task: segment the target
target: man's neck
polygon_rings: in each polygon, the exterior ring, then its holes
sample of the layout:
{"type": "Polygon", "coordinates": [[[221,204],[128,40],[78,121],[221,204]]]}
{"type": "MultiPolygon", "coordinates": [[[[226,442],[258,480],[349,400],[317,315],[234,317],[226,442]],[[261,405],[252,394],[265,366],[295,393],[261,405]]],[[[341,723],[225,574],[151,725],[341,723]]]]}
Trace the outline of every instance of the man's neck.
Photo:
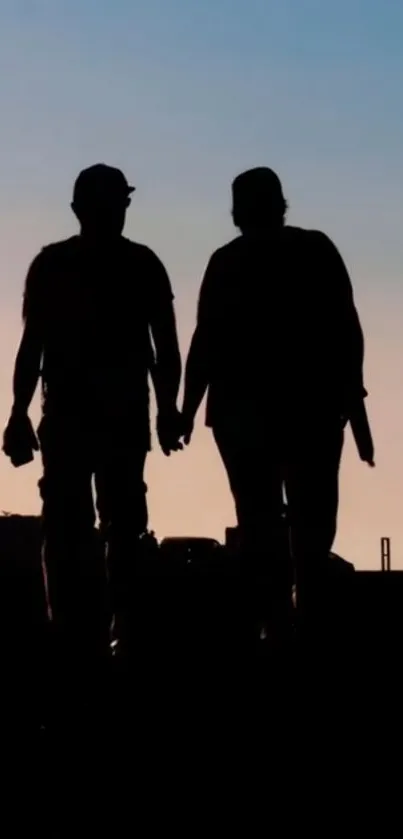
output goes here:
{"type": "Polygon", "coordinates": [[[284,228],[284,223],[279,223],[277,224],[269,224],[256,226],[245,227],[241,228],[241,233],[245,238],[262,240],[263,239],[268,239],[279,234],[284,228]]]}
{"type": "Polygon", "coordinates": [[[122,233],[104,233],[98,230],[82,228],[80,231],[80,237],[85,244],[95,248],[104,249],[108,249],[112,246],[116,245],[122,238],[122,233]]]}

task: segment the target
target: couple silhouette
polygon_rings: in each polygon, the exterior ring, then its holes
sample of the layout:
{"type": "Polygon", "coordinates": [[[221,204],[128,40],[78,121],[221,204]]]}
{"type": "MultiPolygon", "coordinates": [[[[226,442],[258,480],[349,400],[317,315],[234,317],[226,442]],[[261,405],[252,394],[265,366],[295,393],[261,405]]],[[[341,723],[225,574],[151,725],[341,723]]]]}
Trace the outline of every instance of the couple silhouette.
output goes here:
{"type": "Polygon", "coordinates": [[[196,325],[186,363],[184,397],[180,411],[177,402],[182,373],[172,287],[164,266],[153,251],[122,236],[133,189],[120,170],[99,163],[81,172],[75,183],[71,206],[80,227],[77,235],[44,248],[33,260],[26,279],[23,302],[23,332],[15,363],[13,404],[2,447],[15,467],[28,463],[39,448],[44,468],[41,482],[44,562],[53,620],[69,632],[88,621],[90,595],[91,563],[100,563],[94,545],[94,523],[98,514],[107,549],[108,578],[114,616],[127,615],[135,544],[147,530],[148,518],[144,469],[150,445],[149,376],[157,398],[157,437],[165,456],[190,443],[198,410],[207,393],[206,425],[211,428],[226,471],[235,505],[240,535],[243,571],[256,589],[256,609],[265,610],[268,604],[258,604],[262,580],[269,581],[272,602],[290,598],[290,584],[284,572],[282,515],[285,492],[289,511],[293,555],[301,593],[314,590],[337,531],[338,479],[345,425],[351,421],[361,459],[373,465],[374,451],[364,400],[366,396],[363,379],[364,341],[348,272],[336,247],[324,233],[286,225],[287,204],[279,177],[268,167],[255,168],[239,175],[232,184],[233,220],[240,234],[211,256],[200,289],[196,325]],[[29,418],[29,408],[39,380],[42,388],[42,419],[36,433],[29,418]]]}

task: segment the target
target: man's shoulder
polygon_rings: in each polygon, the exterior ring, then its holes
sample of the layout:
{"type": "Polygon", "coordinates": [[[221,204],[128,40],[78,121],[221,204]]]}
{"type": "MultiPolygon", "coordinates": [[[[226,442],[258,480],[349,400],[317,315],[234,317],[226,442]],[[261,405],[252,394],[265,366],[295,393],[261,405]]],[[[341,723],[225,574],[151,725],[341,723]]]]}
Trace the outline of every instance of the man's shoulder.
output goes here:
{"type": "Polygon", "coordinates": [[[238,236],[216,249],[212,254],[210,260],[210,264],[217,264],[220,262],[236,258],[242,250],[243,246],[243,236],[238,236]]]}
{"type": "Polygon", "coordinates": [[[43,306],[46,302],[54,275],[62,270],[76,246],[78,237],[76,236],[67,239],[49,244],[43,247],[37,254],[32,261],[26,278],[23,296],[23,313],[24,319],[28,316],[29,312],[34,310],[38,305],[43,306]]]}
{"type": "Polygon", "coordinates": [[[138,291],[146,296],[153,304],[162,298],[172,300],[174,296],[170,280],[166,269],[162,261],[155,251],[145,244],[139,243],[122,236],[122,244],[124,251],[124,260],[126,267],[136,273],[138,291]]]}
{"type": "Polygon", "coordinates": [[[315,243],[320,246],[327,247],[335,247],[333,242],[329,236],[323,231],[319,229],[311,229],[306,231],[312,243],[315,243]]]}
{"type": "Polygon", "coordinates": [[[36,258],[38,262],[43,263],[41,265],[52,264],[56,261],[62,260],[68,256],[77,252],[79,245],[79,236],[73,236],[66,239],[50,243],[44,246],[38,254],[36,258]]]}
{"type": "Polygon", "coordinates": [[[122,237],[122,246],[129,259],[137,260],[148,265],[162,263],[154,250],[145,244],[134,241],[126,237],[122,237]]]}
{"type": "Polygon", "coordinates": [[[25,285],[25,294],[38,294],[48,289],[49,283],[54,274],[61,271],[76,250],[78,237],[76,236],[46,245],[36,254],[31,263],[28,272],[25,285]]]}
{"type": "Polygon", "coordinates": [[[286,247],[292,252],[303,255],[312,262],[321,265],[325,262],[332,263],[339,258],[338,251],[333,241],[326,233],[319,229],[286,226],[284,230],[286,247]]]}
{"type": "Polygon", "coordinates": [[[317,229],[299,227],[286,225],[284,228],[284,234],[288,239],[296,241],[299,240],[309,245],[313,245],[324,246],[333,244],[329,236],[321,230],[317,229]]]}
{"type": "MultiPolygon", "coordinates": [[[[314,243],[323,244],[332,243],[326,233],[316,229],[305,228],[297,226],[286,225],[282,230],[282,235],[286,243],[310,245],[314,243]]],[[[240,235],[220,247],[213,252],[211,259],[215,261],[236,258],[249,248],[249,240],[244,236],[240,235]]]]}

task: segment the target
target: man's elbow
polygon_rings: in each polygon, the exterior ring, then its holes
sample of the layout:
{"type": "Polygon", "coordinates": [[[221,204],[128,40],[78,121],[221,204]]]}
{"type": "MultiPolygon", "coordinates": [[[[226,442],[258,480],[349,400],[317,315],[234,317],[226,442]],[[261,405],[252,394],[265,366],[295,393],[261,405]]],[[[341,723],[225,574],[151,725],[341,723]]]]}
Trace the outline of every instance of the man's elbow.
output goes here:
{"type": "Polygon", "coordinates": [[[34,367],[40,367],[43,348],[43,343],[40,334],[38,330],[26,327],[23,333],[17,354],[16,361],[25,366],[34,367]]]}
{"type": "Polygon", "coordinates": [[[187,358],[186,365],[186,370],[185,377],[190,380],[197,379],[208,381],[208,371],[209,367],[208,358],[208,348],[201,330],[197,329],[195,330],[187,358]]]}
{"type": "Polygon", "coordinates": [[[182,362],[179,347],[172,343],[168,343],[164,345],[160,345],[156,353],[156,367],[162,380],[166,378],[173,379],[180,379],[182,370],[182,362]]]}

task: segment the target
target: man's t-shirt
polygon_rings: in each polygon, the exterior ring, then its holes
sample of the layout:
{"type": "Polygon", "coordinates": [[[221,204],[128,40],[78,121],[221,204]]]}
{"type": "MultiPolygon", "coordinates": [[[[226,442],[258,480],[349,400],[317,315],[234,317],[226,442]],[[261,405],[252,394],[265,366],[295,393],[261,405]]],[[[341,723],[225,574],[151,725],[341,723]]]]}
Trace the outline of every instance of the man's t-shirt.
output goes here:
{"type": "Polygon", "coordinates": [[[199,299],[198,324],[208,371],[207,425],[213,425],[229,415],[242,422],[242,411],[250,418],[251,414],[284,413],[322,410],[341,411],[352,394],[362,393],[363,337],[353,298],[351,283],[346,268],[335,246],[323,233],[285,226],[278,233],[262,238],[239,237],[213,254],[204,277],[199,299]]]}
{"type": "Polygon", "coordinates": [[[111,246],[97,248],[89,246],[81,236],[44,247],[32,264],[27,277],[23,310],[24,318],[31,317],[39,325],[43,339],[42,375],[44,398],[44,413],[87,417],[92,422],[111,422],[130,419],[133,429],[149,434],[148,377],[154,355],[150,329],[160,307],[171,305],[173,294],[168,276],[158,257],[148,248],[121,237],[111,246]]]}

